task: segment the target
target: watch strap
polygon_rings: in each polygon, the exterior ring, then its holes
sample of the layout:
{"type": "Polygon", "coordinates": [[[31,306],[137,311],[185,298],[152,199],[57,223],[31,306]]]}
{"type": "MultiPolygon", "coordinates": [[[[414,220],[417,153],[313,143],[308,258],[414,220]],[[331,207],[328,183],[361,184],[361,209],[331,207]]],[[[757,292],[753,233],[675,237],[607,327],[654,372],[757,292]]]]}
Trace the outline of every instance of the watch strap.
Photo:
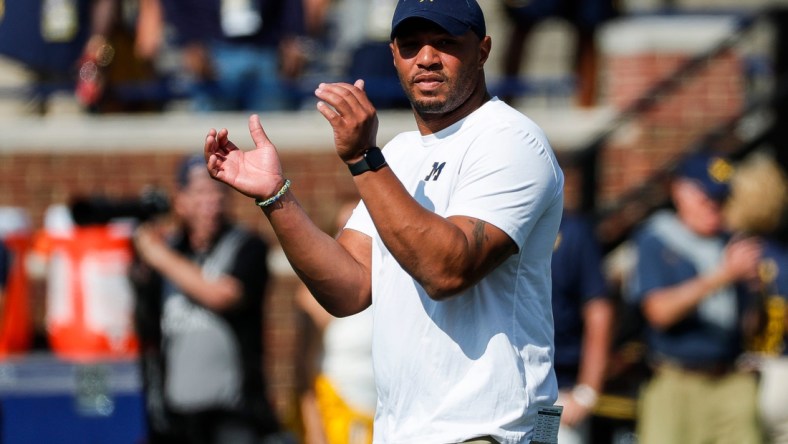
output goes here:
{"type": "Polygon", "coordinates": [[[359,175],[368,171],[376,171],[387,164],[380,148],[376,147],[372,147],[366,150],[361,160],[352,164],[348,164],[348,168],[353,176],[359,175]]]}

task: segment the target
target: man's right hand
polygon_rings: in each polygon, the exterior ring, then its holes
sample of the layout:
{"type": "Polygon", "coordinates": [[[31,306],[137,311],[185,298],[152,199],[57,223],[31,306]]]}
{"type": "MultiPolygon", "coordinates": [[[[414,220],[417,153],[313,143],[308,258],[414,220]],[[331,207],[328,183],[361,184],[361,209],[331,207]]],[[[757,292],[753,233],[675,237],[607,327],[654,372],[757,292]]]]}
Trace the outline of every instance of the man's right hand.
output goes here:
{"type": "Polygon", "coordinates": [[[242,151],[232,142],[228,138],[228,129],[222,129],[218,132],[214,129],[210,130],[205,140],[204,153],[209,174],[215,179],[227,184],[243,194],[256,199],[266,199],[274,195],[281,189],[285,182],[282,172],[281,164],[276,148],[268,138],[263,129],[258,115],[252,115],[249,119],[249,131],[256,148],[247,152],[242,151]]]}
{"type": "Polygon", "coordinates": [[[726,247],[724,257],[721,265],[724,273],[730,282],[745,281],[755,281],[758,277],[758,267],[762,254],[763,247],[762,243],[759,239],[752,237],[745,237],[747,238],[735,239],[726,247]]]}

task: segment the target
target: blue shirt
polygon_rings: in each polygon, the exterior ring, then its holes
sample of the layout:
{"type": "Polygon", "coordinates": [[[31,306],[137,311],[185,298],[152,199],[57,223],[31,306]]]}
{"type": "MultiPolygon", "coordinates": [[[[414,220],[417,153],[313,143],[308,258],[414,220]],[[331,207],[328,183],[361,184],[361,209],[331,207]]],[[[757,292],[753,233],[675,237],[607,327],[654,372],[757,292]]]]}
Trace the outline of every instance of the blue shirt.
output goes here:
{"type": "Polygon", "coordinates": [[[12,59],[16,60],[37,71],[56,73],[63,75],[69,74],[80,56],[90,31],[90,0],[77,0],[73,2],[75,15],[72,35],[66,32],[56,41],[51,41],[45,38],[45,23],[42,19],[44,12],[44,1],[18,0],[0,2],[0,6],[4,5],[5,10],[0,12],[0,53],[12,59]]]}
{"type": "MultiPolygon", "coordinates": [[[[694,234],[681,223],[672,212],[664,211],[654,215],[633,236],[638,258],[629,287],[631,301],[640,305],[656,290],[680,284],[718,266],[727,241],[726,237],[701,237],[694,234]]],[[[742,350],[740,324],[745,296],[741,288],[727,287],[707,297],[683,319],[667,329],[646,328],[646,341],[653,358],[665,358],[684,365],[700,366],[732,363],[742,350]]]]}
{"type": "Polygon", "coordinates": [[[585,303],[596,298],[609,298],[605,280],[602,270],[602,254],[591,224],[588,219],[579,215],[564,212],[552,258],[552,304],[555,327],[555,365],[559,388],[575,385],[576,373],[580,359],[583,331],[583,310],[585,303]]]}

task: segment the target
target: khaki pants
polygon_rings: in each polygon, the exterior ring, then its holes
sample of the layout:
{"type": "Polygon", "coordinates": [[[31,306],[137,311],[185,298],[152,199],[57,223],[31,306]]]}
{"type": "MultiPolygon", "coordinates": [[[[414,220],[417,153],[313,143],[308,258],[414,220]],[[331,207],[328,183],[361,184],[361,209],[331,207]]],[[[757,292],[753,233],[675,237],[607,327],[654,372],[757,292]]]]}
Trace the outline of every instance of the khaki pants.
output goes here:
{"type": "Polygon", "coordinates": [[[710,375],[681,369],[673,366],[663,365],[656,372],[653,378],[642,391],[640,397],[637,428],[639,444],[661,444],[670,443],[693,444],[759,444],[763,442],[757,418],[757,390],[756,379],[753,374],[732,372],[722,375],[710,375]]]}

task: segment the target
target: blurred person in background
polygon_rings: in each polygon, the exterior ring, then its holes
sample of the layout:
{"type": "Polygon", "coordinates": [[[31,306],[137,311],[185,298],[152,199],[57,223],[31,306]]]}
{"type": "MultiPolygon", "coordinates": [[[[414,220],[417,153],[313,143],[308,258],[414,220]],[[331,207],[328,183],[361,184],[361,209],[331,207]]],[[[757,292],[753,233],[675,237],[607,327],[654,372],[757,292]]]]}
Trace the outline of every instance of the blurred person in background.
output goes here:
{"type": "MultiPolygon", "coordinates": [[[[377,398],[372,363],[372,314],[369,308],[357,314],[339,318],[332,316],[317,301],[304,284],[298,287],[295,297],[297,305],[309,317],[311,328],[304,329],[306,334],[313,333],[307,338],[316,346],[307,346],[304,367],[306,381],[300,404],[306,444],[371,444],[373,435],[373,421],[377,398]]],[[[341,204],[334,223],[337,237],[355,208],[357,201],[341,204]]]]}
{"type": "Polygon", "coordinates": [[[249,131],[256,149],[243,152],[229,139],[227,129],[210,129],[205,139],[206,166],[213,177],[254,200],[266,217],[296,273],[325,308],[335,316],[350,316],[371,307],[373,315],[373,358],[378,397],[374,426],[375,441],[390,443],[511,443],[556,439],[560,409],[554,406],[558,391],[552,364],[554,338],[551,302],[550,260],[563,208],[564,176],[545,134],[533,121],[488,93],[484,68],[492,47],[481,6],[475,1],[430,1],[398,0],[389,34],[392,59],[412,106],[416,129],[399,134],[382,148],[377,147],[378,119],[374,105],[366,95],[363,78],[351,83],[321,83],[315,92],[318,110],[332,127],[337,155],[348,167],[363,203],[355,210],[338,239],[320,230],[300,205],[283,170],[275,145],[268,139],[257,114],[249,117],[249,131]]]}
{"type": "Polygon", "coordinates": [[[654,374],[641,390],[637,423],[638,442],[642,444],[684,443],[689,444],[729,443],[744,444],[762,442],[756,407],[756,379],[752,372],[738,370],[736,362],[743,352],[742,322],[748,301],[744,285],[756,277],[762,247],[758,241],[747,237],[731,237],[726,230],[723,217],[723,204],[728,195],[733,165],[722,156],[700,152],[691,154],[680,162],[670,183],[670,196],[674,209],[661,210],[649,217],[632,237],[638,257],[629,284],[630,300],[638,305],[646,322],[646,340],[648,355],[654,374]]]}
{"type": "Polygon", "coordinates": [[[207,173],[201,156],[190,156],[183,161],[177,175],[177,191],[173,199],[173,210],[179,226],[167,233],[160,232],[162,227],[149,223],[140,225],[135,231],[135,244],[139,259],[132,273],[138,291],[137,316],[146,393],[146,402],[152,442],[197,444],[250,443],[259,444],[264,436],[273,439],[280,427],[267,395],[263,367],[263,301],[268,281],[267,246],[262,239],[232,222],[225,206],[226,188],[211,179],[207,173]]]}
{"type": "Polygon", "coordinates": [[[397,108],[409,108],[410,104],[402,90],[396,70],[391,61],[390,38],[390,19],[397,3],[390,0],[338,0],[335,4],[332,25],[334,48],[330,55],[331,59],[328,63],[335,69],[338,76],[343,79],[365,79],[365,91],[378,109],[397,108]]]}
{"type": "Polygon", "coordinates": [[[161,111],[168,98],[162,94],[152,54],[139,50],[145,44],[145,40],[157,32],[153,27],[160,17],[150,14],[156,10],[145,8],[144,0],[93,0],[91,11],[90,34],[84,47],[76,68],[76,96],[79,102],[87,111],[97,113],[120,112],[140,112],[161,111]]]}
{"type": "Polygon", "coordinates": [[[137,21],[145,19],[138,15],[139,0],[43,0],[33,1],[4,2],[0,10],[0,53],[21,64],[29,74],[30,87],[24,93],[36,112],[43,114],[50,110],[53,97],[66,92],[76,99],[76,103],[88,112],[127,112],[160,110],[163,98],[151,88],[158,80],[151,60],[134,51],[137,21]]]}
{"type": "Polygon", "coordinates": [[[20,64],[27,87],[24,92],[24,110],[44,115],[51,109],[52,97],[58,92],[67,90],[73,93],[76,66],[90,33],[91,12],[92,0],[43,0],[31,1],[3,2],[0,12],[0,52],[9,59],[20,64]]]}
{"type": "Polygon", "coordinates": [[[757,316],[754,323],[750,325],[751,333],[748,339],[748,349],[759,374],[759,410],[768,444],[788,444],[788,229],[786,222],[788,195],[788,178],[774,158],[765,153],[755,153],[747,157],[737,169],[732,181],[732,193],[726,209],[726,216],[731,227],[740,232],[761,237],[764,241],[763,254],[758,267],[758,278],[754,287],[753,308],[757,316]]]}
{"type": "Polygon", "coordinates": [[[160,2],[153,9],[160,8],[166,23],[172,31],[173,44],[180,51],[183,69],[188,73],[191,84],[189,95],[196,110],[203,111],[225,111],[240,110],[271,111],[297,109],[301,99],[297,81],[304,67],[305,56],[301,41],[306,31],[304,0],[144,0],[148,2],[160,2]]]}
{"type": "Polygon", "coordinates": [[[565,209],[562,219],[552,258],[552,302],[555,327],[555,369],[559,390],[558,404],[564,407],[557,441],[562,444],[590,444],[590,416],[603,388],[610,351],[614,310],[603,271],[601,250],[589,219],[580,214],[565,209]]]}
{"type": "MultiPolygon", "coordinates": [[[[505,11],[509,24],[509,35],[502,59],[502,73],[513,88],[519,80],[523,60],[528,58],[527,47],[534,28],[541,23],[552,18],[561,18],[572,26],[575,44],[574,48],[573,67],[576,84],[576,103],[582,107],[594,106],[597,98],[598,68],[599,57],[596,40],[597,31],[602,24],[616,15],[614,0],[504,0],[505,11]]],[[[509,103],[516,98],[513,91],[503,99],[509,103]]]]}

